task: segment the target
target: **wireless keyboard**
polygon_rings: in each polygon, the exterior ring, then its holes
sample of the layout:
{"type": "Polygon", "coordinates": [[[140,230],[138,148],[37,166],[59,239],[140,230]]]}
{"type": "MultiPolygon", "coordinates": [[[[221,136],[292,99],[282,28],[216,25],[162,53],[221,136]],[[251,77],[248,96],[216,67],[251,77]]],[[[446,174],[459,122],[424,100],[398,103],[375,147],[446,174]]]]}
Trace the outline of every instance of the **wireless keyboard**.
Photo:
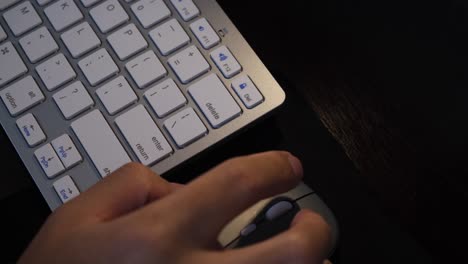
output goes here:
{"type": "Polygon", "coordinates": [[[284,101],[286,95],[217,3],[213,0],[31,0],[0,0],[0,122],[51,209],[59,207],[126,163],[133,161],[141,162],[161,175],[256,120],[277,107],[284,101]]]}

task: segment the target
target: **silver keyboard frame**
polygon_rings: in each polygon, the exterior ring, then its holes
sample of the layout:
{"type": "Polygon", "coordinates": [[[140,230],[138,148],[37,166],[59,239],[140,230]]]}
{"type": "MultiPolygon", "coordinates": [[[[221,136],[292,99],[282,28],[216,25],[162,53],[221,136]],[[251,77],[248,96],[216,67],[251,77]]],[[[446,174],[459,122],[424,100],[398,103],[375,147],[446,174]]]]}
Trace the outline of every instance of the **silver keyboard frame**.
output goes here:
{"type": "MultiPolygon", "coordinates": [[[[205,17],[221,37],[221,43],[207,51],[202,47],[188,26],[198,18],[184,22],[170,2],[165,0],[172,13],[171,17],[176,17],[191,38],[191,42],[167,57],[162,56],[147,33],[163,22],[158,23],[147,30],[142,27],[130,8],[131,3],[120,2],[130,17],[129,21],[106,34],[102,34],[87,11],[94,7],[84,8],[79,0],[74,1],[81,10],[85,18],[79,22],[87,21],[101,40],[101,46],[107,49],[120,69],[119,73],[95,87],[90,86],[87,80],[77,65],[79,60],[96,51],[97,48],[77,59],[73,58],[60,39],[61,34],[77,24],[71,26],[58,33],[54,29],[43,12],[44,7],[40,7],[35,0],[30,0],[43,21],[42,25],[47,27],[59,46],[59,51],[66,56],[77,75],[76,79],[82,81],[95,102],[94,107],[71,120],[65,120],[51,96],[55,93],[72,82],[70,82],[51,92],[47,90],[35,70],[36,66],[51,57],[51,55],[35,64],[31,64],[19,44],[19,39],[39,27],[39,26],[17,38],[13,36],[3,17],[3,13],[7,11],[12,7],[0,12],[0,23],[9,37],[0,43],[11,41],[29,69],[26,74],[7,84],[2,86],[0,90],[28,75],[32,75],[46,97],[45,101],[13,119],[4,104],[0,102],[0,122],[23,162],[52,211],[63,204],[51,184],[65,175],[70,175],[81,192],[87,189],[99,181],[101,177],[70,127],[71,122],[79,118],[94,109],[99,108],[132,160],[139,161],[114,123],[114,118],[139,104],[144,104],[174,150],[171,156],[151,167],[155,172],[162,174],[177,166],[243,128],[281,105],[285,99],[285,93],[219,5],[215,0],[193,0],[200,10],[200,17],[205,17]],[[142,95],[147,89],[169,77],[173,78],[187,99],[189,105],[195,110],[209,130],[208,134],[185,148],[179,150],[163,126],[163,121],[174,113],[163,119],[158,119],[142,95]],[[187,87],[212,72],[216,73],[224,83],[228,90],[241,108],[243,112],[240,116],[218,129],[213,129],[187,92],[187,87]],[[226,45],[241,64],[243,69],[241,73],[246,73],[253,81],[264,97],[264,102],[252,109],[247,109],[231,87],[231,81],[225,78],[210,58],[208,53],[221,45],[226,45]],[[83,158],[83,162],[52,179],[48,179],[33,154],[36,149],[63,134],[69,134],[83,158]],[[113,116],[109,115],[95,93],[96,89],[119,75],[123,75],[128,81],[140,99],[133,105],[113,116]],[[196,45],[211,65],[211,70],[193,81],[186,85],[182,84],[167,63],[167,59],[192,44],[196,45]],[[144,89],[139,89],[125,68],[125,63],[149,49],[154,50],[156,54],[168,71],[169,75],[144,89]],[[129,23],[134,23],[147,40],[149,47],[124,61],[120,61],[108,43],[106,37],[129,23]],[[33,148],[29,147],[16,125],[16,120],[27,113],[32,113],[38,121],[47,137],[45,142],[33,148]]],[[[15,172],[7,172],[10,177],[14,177],[15,172]]],[[[177,112],[186,108],[182,107],[177,112]]]]}

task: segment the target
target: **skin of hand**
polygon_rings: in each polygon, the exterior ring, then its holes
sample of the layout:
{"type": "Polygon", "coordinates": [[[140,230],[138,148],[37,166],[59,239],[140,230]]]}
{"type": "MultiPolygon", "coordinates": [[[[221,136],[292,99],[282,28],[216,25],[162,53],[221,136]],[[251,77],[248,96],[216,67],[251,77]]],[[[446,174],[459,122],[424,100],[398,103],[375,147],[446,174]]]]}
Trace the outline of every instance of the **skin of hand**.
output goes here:
{"type": "Polygon", "coordinates": [[[330,228],[321,216],[310,211],[303,210],[297,214],[288,230],[268,240],[241,249],[223,250],[217,241],[217,236],[224,226],[234,217],[259,200],[287,191],[296,186],[302,177],[302,166],[297,158],[286,152],[273,151],[236,158],[226,161],[184,186],[170,183],[157,175],[148,168],[137,163],[127,164],[74,199],[57,209],[48,219],[17,263],[152,263],[163,264],[201,263],[246,264],[271,263],[324,263],[326,256],[330,249],[330,228]]]}

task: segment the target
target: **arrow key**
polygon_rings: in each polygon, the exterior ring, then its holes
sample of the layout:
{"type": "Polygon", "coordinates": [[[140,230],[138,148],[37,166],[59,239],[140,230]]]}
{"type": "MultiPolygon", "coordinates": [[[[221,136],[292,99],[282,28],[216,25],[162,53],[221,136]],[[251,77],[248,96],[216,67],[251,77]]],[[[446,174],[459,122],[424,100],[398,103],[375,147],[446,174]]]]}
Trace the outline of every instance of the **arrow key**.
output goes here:
{"type": "Polygon", "coordinates": [[[33,147],[41,143],[46,140],[46,137],[42,129],[38,123],[35,117],[30,113],[28,113],[16,121],[17,126],[20,131],[30,147],[33,147]]]}
{"type": "Polygon", "coordinates": [[[75,145],[71,139],[67,134],[64,134],[51,142],[52,145],[63,164],[67,169],[72,167],[82,161],[82,158],[75,145]]]}
{"type": "Polygon", "coordinates": [[[46,174],[48,178],[52,178],[54,177],[65,170],[65,169],[59,158],[54,150],[50,144],[46,144],[35,151],[34,154],[37,160],[46,174]]]}
{"type": "Polygon", "coordinates": [[[60,179],[55,182],[54,182],[53,186],[58,195],[64,204],[80,194],[80,192],[72,179],[68,174],[60,179]]]}

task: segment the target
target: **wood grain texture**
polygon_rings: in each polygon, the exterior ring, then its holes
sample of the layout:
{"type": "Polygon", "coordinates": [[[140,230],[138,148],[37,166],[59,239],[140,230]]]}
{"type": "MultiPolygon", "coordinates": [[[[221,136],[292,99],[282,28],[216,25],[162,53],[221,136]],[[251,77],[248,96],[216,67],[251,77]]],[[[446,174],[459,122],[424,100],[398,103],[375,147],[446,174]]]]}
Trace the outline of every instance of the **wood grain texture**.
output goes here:
{"type": "MultiPolygon", "coordinates": [[[[307,6],[300,0],[270,7],[268,19],[259,19],[255,25],[260,29],[245,37],[255,39],[254,46],[264,58],[266,64],[281,69],[298,88],[316,112],[323,123],[341,145],[360,173],[362,181],[377,198],[383,209],[445,264],[452,260],[462,263],[468,262],[464,252],[464,243],[460,243],[456,237],[465,237],[468,233],[466,224],[468,219],[465,210],[468,200],[467,186],[468,108],[468,82],[466,77],[468,66],[468,10],[466,4],[458,0],[429,2],[413,1],[330,0],[312,2],[307,6]]],[[[263,9],[251,5],[254,10],[247,14],[254,16],[263,9]]],[[[243,25],[241,19],[241,32],[249,32],[250,25],[243,25]]]]}

